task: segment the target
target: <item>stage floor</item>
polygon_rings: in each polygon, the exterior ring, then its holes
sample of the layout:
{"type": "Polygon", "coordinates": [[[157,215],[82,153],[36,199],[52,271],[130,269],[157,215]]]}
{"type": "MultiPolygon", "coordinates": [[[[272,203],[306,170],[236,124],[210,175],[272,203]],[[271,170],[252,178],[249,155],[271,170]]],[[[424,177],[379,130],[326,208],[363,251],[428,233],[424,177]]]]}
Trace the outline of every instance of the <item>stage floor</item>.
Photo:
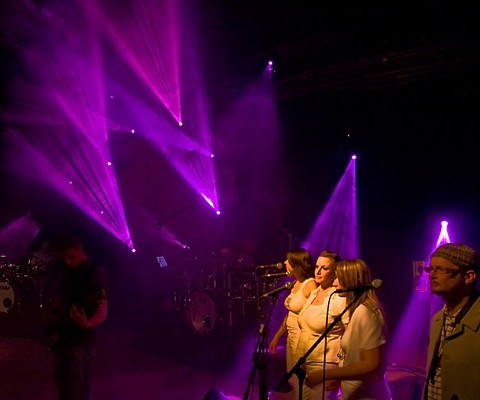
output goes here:
{"type": "MultiPolygon", "coordinates": [[[[135,327],[119,327],[113,324],[107,324],[98,331],[98,348],[92,378],[92,400],[157,400],[161,399],[212,400],[243,399],[247,393],[248,399],[259,400],[260,396],[258,385],[260,376],[252,361],[258,335],[250,330],[243,330],[236,335],[214,332],[208,335],[200,335],[184,326],[172,326],[166,321],[166,327],[153,325],[147,335],[145,326],[135,332],[135,327]]],[[[23,315],[13,316],[0,313],[0,392],[3,400],[55,400],[52,372],[51,359],[44,350],[37,319],[23,315]]],[[[399,369],[388,372],[394,400],[416,400],[419,396],[420,378],[412,371],[399,369]]],[[[284,376],[284,350],[280,349],[277,355],[269,356],[266,383],[268,388],[274,388],[284,376]]],[[[293,392],[281,393],[270,391],[269,400],[295,400],[293,392]]]]}

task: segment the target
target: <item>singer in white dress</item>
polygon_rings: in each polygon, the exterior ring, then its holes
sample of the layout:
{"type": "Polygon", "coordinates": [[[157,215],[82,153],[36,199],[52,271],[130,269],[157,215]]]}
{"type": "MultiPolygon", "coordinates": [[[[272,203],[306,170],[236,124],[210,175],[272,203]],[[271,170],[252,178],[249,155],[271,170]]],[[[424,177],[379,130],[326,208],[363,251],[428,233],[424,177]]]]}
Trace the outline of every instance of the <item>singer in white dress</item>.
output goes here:
{"type": "MultiPolygon", "coordinates": [[[[316,289],[317,285],[314,278],[314,267],[311,256],[308,250],[300,248],[288,252],[285,263],[288,274],[295,277],[295,283],[284,302],[285,307],[288,312],[279,328],[273,337],[269,345],[269,350],[272,354],[276,353],[278,342],[283,335],[287,332],[286,347],[286,366],[288,372],[293,367],[296,361],[295,354],[300,331],[297,320],[298,314],[312,291],[316,289]]],[[[291,384],[294,388],[299,385],[295,376],[290,379],[291,384]]]]}
{"type": "Polygon", "coordinates": [[[311,387],[325,380],[341,381],[341,400],[392,400],[391,394],[385,374],[387,365],[386,354],[386,334],[387,330],[384,312],[374,290],[374,286],[367,288],[371,281],[371,275],[368,267],[362,259],[352,259],[336,262],[336,278],[333,285],[337,289],[353,288],[364,286],[361,291],[353,290],[338,294],[346,298],[348,304],[353,303],[348,310],[350,321],[341,340],[339,356],[340,360],[338,368],[307,372],[305,383],[311,387]]]}
{"type": "MultiPolygon", "coordinates": [[[[341,259],[337,253],[325,249],[317,259],[315,271],[315,279],[319,287],[310,294],[298,317],[298,322],[301,329],[296,352],[297,361],[306,354],[325,332],[328,326],[332,325],[326,337],[312,349],[303,366],[308,375],[315,371],[323,371],[323,368],[336,368],[338,364],[337,354],[340,348],[340,340],[349,322],[348,312],[344,312],[346,303],[345,299],[336,294],[333,284],[335,277],[334,264],[341,259]],[[334,318],[340,318],[333,326],[334,318]]],[[[324,398],[330,400],[337,399],[339,384],[330,383],[324,387],[321,381],[318,384],[312,386],[302,385],[302,400],[320,400],[324,398]],[[323,398],[323,393],[324,388],[326,392],[323,398]]],[[[300,397],[299,392],[296,399],[300,397]]]]}

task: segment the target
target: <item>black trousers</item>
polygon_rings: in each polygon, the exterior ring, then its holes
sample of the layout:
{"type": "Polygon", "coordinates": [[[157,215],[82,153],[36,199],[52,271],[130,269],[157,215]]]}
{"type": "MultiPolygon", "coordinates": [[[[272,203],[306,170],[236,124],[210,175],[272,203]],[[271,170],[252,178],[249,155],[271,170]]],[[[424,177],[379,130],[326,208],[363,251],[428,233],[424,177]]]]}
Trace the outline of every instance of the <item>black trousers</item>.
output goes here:
{"type": "Polygon", "coordinates": [[[94,346],[90,344],[83,344],[81,345],[68,345],[58,346],[53,352],[54,373],[55,385],[59,400],[90,400],[90,375],[95,354],[94,346]]]}

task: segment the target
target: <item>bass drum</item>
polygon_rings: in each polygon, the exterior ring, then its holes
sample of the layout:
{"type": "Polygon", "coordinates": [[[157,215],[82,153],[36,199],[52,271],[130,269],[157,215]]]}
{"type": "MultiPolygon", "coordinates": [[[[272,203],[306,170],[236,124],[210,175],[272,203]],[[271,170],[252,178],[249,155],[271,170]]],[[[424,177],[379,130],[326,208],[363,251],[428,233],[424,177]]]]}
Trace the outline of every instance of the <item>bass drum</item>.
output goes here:
{"type": "Polygon", "coordinates": [[[8,282],[4,281],[0,281],[0,312],[5,312],[3,313],[9,312],[11,308],[14,304],[15,298],[13,289],[8,282]]]}
{"type": "Polygon", "coordinates": [[[205,292],[195,292],[186,307],[186,314],[187,322],[191,329],[196,333],[202,335],[211,333],[215,328],[217,317],[216,305],[212,298],[205,292]]]}

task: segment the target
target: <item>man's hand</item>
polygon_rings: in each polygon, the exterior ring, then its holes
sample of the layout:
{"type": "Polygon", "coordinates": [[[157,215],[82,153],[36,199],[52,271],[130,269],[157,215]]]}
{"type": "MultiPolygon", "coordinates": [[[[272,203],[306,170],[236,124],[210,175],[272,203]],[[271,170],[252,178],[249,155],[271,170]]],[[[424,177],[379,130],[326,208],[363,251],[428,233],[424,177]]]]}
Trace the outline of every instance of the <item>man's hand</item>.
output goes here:
{"type": "Polygon", "coordinates": [[[88,320],[83,309],[78,307],[75,304],[71,306],[70,311],[70,316],[74,323],[81,327],[86,328],[88,328],[90,325],[88,320]]]}

